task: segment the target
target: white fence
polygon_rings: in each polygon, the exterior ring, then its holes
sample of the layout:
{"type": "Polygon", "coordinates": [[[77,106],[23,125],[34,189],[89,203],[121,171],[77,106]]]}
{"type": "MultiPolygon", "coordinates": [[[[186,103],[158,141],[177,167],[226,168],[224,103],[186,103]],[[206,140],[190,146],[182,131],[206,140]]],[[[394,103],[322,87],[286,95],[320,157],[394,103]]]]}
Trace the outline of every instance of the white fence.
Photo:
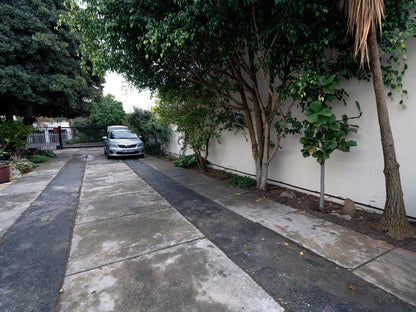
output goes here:
{"type": "MultiPolygon", "coordinates": [[[[30,135],[27,139],[28,145],[25,147],[30,148],[35,148],[45,150],[57,149],[60,144],[59,137],[59,133],[56,128],[41,128],[36,130],[38,131],[30,135]]],[[[62,140],[71,139],[71,131],[65,130],[61,131],[62,140]]]]}

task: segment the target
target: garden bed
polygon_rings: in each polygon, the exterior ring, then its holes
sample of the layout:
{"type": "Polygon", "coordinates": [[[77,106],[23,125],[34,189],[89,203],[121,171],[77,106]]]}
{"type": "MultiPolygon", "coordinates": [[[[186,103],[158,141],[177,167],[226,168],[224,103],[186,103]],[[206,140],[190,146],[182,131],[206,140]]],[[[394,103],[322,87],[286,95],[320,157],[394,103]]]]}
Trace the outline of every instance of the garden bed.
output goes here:
{"type": "MultiPolygon", "coordinates": [[[[261,198],[266,198],[286,205],[327,221],[337,224],[349,229],[368,236],[374,239],[383,241],[398,248],[403,248],[416,253],[416,240],[410,239],[399,241],[389,238],[384,233],[376,231],[369,227],[369,223],[381,216],[377,213],[369,210],[357,209],[354,217],[349,220],[344,219],[340,216],[343,206],[337,203],[325,201],[325,212],[319,212],[319,196],[316,196],[274,185],[271,185],[267,191],[260,191],[253,185],[244,189],[255,194],[261,198]],[[283,192],[293,194],[292,197],[281,197],[283,192]]],[[[208,168],[206,172],[202,172],[201,170],[193,169],[204,175],[226,182],[229,178],[229,173],[222,170],[208,168]]],[[[411,221],[412,225],[416,227],[416,222],[411,221]]]]}

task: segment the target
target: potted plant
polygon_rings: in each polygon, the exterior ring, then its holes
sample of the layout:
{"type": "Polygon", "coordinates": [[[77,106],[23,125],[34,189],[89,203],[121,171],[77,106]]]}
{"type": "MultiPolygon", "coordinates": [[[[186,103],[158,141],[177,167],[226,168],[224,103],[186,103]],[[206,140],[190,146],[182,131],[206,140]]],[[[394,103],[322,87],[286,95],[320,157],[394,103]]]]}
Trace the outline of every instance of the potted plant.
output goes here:
{"type": "Polygon", "coordinates": [[[3,160],[7,160],[11,157],[10,156],[6,151],[2,150],[0,152],[0,162],[1,160],[5,161],[3,160]]]}
{"type": "Polygon", "coordinates": [[[7,160],[9,157],[8,153],[4,151],[7,145],[6,143],[2,148],[0,152],[0,183],[5,183],[10,181],[10,165],[3,160],[7,160]]]}
{"type": "MultiPolygon", "coordinates": [[[[10,165],[4,161],[0,161],[0,183],[3,183],[10,182],[10,165]]],[[[7,155],[8,156],[7,152],[3,151],[1,151],[0,154],[0,159],[4,159],[7,155]]]]}
{"type": "Polygon", "coordinates": [[[4,164],[3,166],[0,162],[0,183],[3,183],[10,182],[10,165],[8,164],[4,164]]]}
{"type": "Polygon", "coordinates": [[[24,147],[26,143],[26,139],[29,134],[33,131],[33,127],[25,125],[22,121],[8,120],[0,122],[0,183],[10,182],[10,167],[9,162],[4,160],[10,156],[9,153],[5,152],[6,148],[19,155],[21,151],[24,147]]]}

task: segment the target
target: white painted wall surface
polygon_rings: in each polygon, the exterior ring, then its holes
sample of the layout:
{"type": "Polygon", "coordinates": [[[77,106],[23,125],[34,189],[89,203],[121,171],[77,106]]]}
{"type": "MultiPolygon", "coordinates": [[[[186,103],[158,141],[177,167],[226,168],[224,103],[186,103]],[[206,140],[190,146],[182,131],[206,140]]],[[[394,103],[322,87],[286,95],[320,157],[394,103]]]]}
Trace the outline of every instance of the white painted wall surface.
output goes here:
{"type": "Polygon", "coordinates": [[[171,134],[169,142],[167,144],[167,150],[168,152],[177,156],[181,155],[181,149],[182,147],[179,140],[180,139],[180,135],[176,132],[173,130],[172,134],[171,134]]]}
{"type": "MultiPolygon", "coordinates": [[[[352,133],[349,137],[357,142],[358,146],[352,148],[348,154],[336,150],[326,164],[326,186],[325,193],[344,198],[348,197],[357,202],[380,208],[384,208],[385,194],[385,186],[383,170],[383,160],[375,100],[372,82],[345,81],[342,85],[350,95],[347,108],[342,104],[333,104],[334,112],[340,116],[345,113],[350,116],[354,116],[357,112],[354,102],[359,101],[364,115],[353,123],[360,125],[357,135],[352,133]]],[[[403,82],[409,92],[408,97],[405,101],[407,108],[402,107],[399,103],[401,96],[396,94],[393,101],[388,101],[391,124],[395,141],[396,151],[399,163],[407,214],[412,217],[416,217],[416,120],[416,37],[408,40],[408,69],[403,82]]],[[[300,135],[287,137],[281,141],[282,149],[278,152],[269,169],[269,178],[313,191],[319,191],[320,170],[319,165],[314,158],[303,158],[301,152],[300,135]]],[[[221,144],[211,143],[209,161],[217,165],[255,175],[255,167],[251,152],[250,142],[240,133],[236,135],[232,132],[224,132],[221,138],[221,144]]],[[[171,141],[168,151],[178,154],[180,149],[177,145],[177,139],[171,141]]]]}

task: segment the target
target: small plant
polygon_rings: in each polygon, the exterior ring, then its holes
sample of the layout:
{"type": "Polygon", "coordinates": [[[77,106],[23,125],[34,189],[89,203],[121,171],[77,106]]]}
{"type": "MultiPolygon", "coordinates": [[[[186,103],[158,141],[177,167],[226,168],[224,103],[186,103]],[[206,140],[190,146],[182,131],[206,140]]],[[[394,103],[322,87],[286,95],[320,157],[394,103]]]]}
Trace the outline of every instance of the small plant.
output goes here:
{"type": "Polygon", "coordinates": [[[29,172],[30,172],[36,168],[36,165],[26,159],[14,157],[13,158],[12,162],[15,169],[16,168],[21,174],[25,174],[29,172]]]}
{"type": "MultiPolygon", "coordinates": [[[[180,158],[179,160],[175,161],[175,166],[177,166],[187,168],[194,168],[201,169],[200,164],[199,166],[198,158],[197,154],[191,154],[193,155],[188,155],[180,158]]],[[[210,163],[211,162],[207,161],[206,160],[205,165],[209,165],[210,163]]]]}
{"type": "Polygon", "coordinates": [[[1,153],[7,150],[12,152],[19,153],[25,147],[26,141],[27,136],[33,132],[33,127],[25,125],[23,122],[19,121],[8,120],[0,123],[0,139],[1,153]]]}
{"type": "Polygon", "coordinates": [[[254,184],[254,183],[253,179],[248,176],[242,176],[236,175],[232,173],[229,173],[230,177],[227,181],[227,183],[240,188],[245,188],[250,186],[254,184]]]}
{"type": "Polygon", "coordinates": [[[145,147],[145,151],[147,154],[156,155],[162,156],[164,154],[163,151],[162,146],[160,143],[152,142],[146,142],[145,147]]]}
{"type": "Polygon", "coordinates": [[[51,159],[50,157],[37,154],[38,155],[29,156],[29,158],[28,158],[31,162],[36,163],[40,163],[49,161],[51,159]]]}
{"type": "Polygon", "coordinates": [[[57,156],[55,153],[49,150],[37,150],[36,155],[44,156],[49,158],[53,158],[57,156]]]}
{"type": "Polygon", "coordinates": [[[177,166],[187,168],[191,167],[196,168],[198,168],[198,161],[196,153],[191,155],[189,155],[181,157],[179,160],[175,161],[175,166],[177,166]]]}
{"type": "Polygon", "coordinates": [[[0,151],[0,159],[4,159],[2,160],[8,159],[9,155],[6,151],[0,151]]]}

